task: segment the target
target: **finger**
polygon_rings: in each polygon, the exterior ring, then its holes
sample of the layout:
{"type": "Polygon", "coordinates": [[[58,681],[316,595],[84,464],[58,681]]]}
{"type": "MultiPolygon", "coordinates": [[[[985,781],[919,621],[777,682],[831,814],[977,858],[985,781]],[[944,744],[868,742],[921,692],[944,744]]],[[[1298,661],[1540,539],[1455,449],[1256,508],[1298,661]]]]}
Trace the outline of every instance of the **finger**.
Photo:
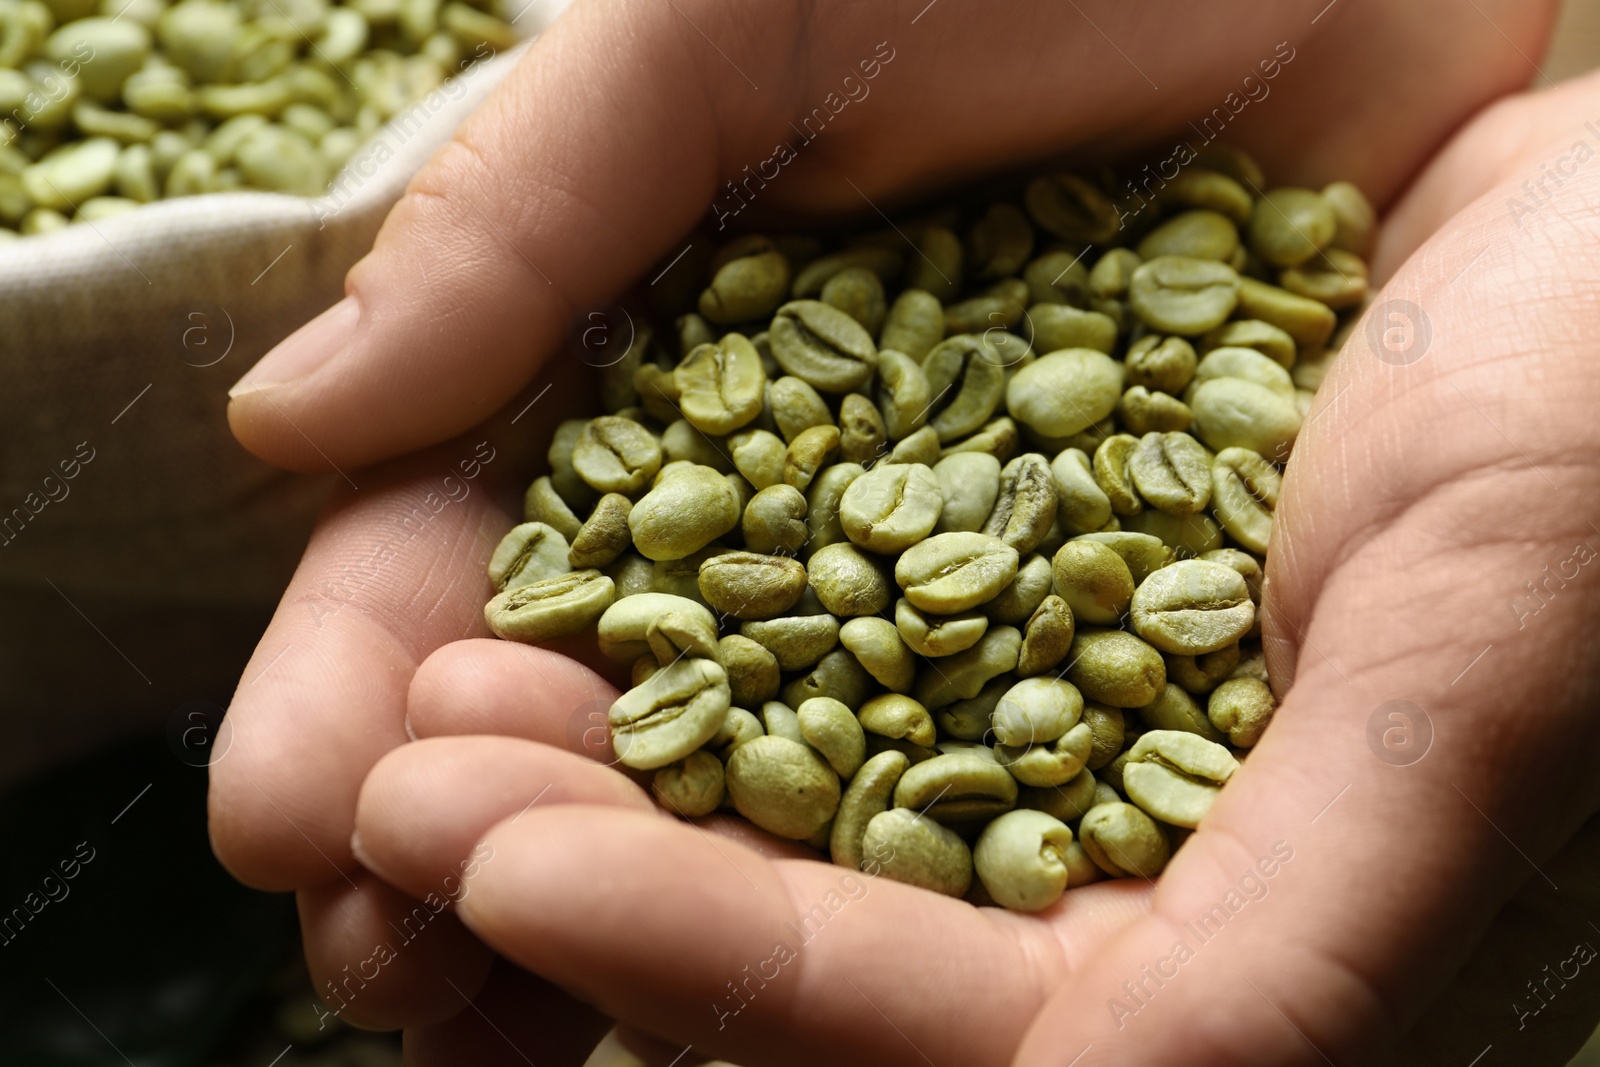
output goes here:
{"type": "Polygon", "coordinates": [[[404,1041],[405,1067],[457,1067],[463,1063],[477,1067],[525,1067],[529,1062],[544,1067],[582,1067],[610,1025],[609,1019],[546,981],[498,959],[482,988],[470,1000],[451,991],[460,1010],[448,1021],[407,1029],[404,1041]]]}
{"type": "Polygon", "coordinates": [[[494,862],[493,852],[482,847],[481,831],[506,818],[519,819],[536,805],[603,804],[656,813],[646,794],[630,780],[588,759],[545,745],[508,737],[477,736],[425,739],[392,751],[375,766],[362,787],[356,818],[363,864],[394,885],[418,897],[438,893],[443,879],[453,879],[459,888],[449,899],[457,904],[469,894],[481,868],[494,862]]]}
{"type": "Polygon", "coordinates": [[[343,882],[298,892],[297,900],[308,967],[321,1005],[317,1010],[320,1029],[335,1019],[363,1029],[390,1030],[447,1019],[461,1011],[462,1001],[449,989],[451,984],[471,995],[483,984],[494,955],[441,904],[443,890],[437,887],[426,902],[398,892],[364,871],[353,875],[354,887],[343,882]]]}
{"type": "MultiPolygon", "coordinates": [[[[1541,607],[1537,627],[1521,625],[1511,603],[1526,571],[1596,539],[1589,506],[1600,486],[1592,408],[1600,399],[1585,335],[1595,324],[1562,296],[1600,266],[1591,243],[1554,218],[1524,240],[1509,235],[1499,205],[1486,197],[1429,242],[1377,299],[1406,298],[1427,309],[1433,336],[1423,359],[1396,363],[1358,340],[1346,351],[1295,448],[1273,536],[1266,635],[1275,681],[1293,683],[1270,730],[1163,878],[1151,920],[1135,926],[1057,994],[1024,1044],[1019,1065],[1054,1063],[1061,1049],[1091,1048],[1081,1063],[1144,1066],[1353,1062],[1398,1041],[1435,999],[1501,909],[1600,805],[1600,790],[1580,753],[1600,735],[1589,709],[1594,600],[1568,596],[1541,607]],[[1487,235],[1505,242],[1473,271],[1460,270],[1487,235]],[[1410,731],[1415,747],[1392,747],[1394,730],[1410,731]],[[1087,1002],[1099,1007],[1088,1017],[1069,1009],[1087,1002]]],[[[1600,180],[1589,178],[1579,203],[1600,204],[1600,180]]]]}
{"type": "Polygon", "coordinates": [[[706,1056],[773,1064],[916,1062],[921,1050],[943,1062],[979,1065],[1008,1062],[1013,1038],[1068,967],[1112,931],[1142,912],[1143,886],[1090,886],[1060,905],[1051,923],[980,908],[859,872],[813,861],[771,860],[694,827],[617,808],[536,806],[517,822],[504,821],[485,836],[497,853],[460,909],[463,921],[501,953],[560,984],[632,1027],[706,1056]]]}
{"type": "MultiPolygon", "coordinates": [[[[416,666],[437,648],[460,638],[487,636],[481,606],[489,598],[486,561],[511,521],[502,495],[526,485],[525,457],[547,447],[556,420],[534,417],[519,427],[513,414],[465,439],[373,470],[353,472],[358,484],[340,483],[272,620],[245,671],[227,715],[230,742],[213,756],[208,799],[212,847],[233,876],[260,889],[283,891],[338,879],[355,865],[349,849],[357,793],[363,776],[384,752],[405,742],[405,700],[416,666]]],[[[577,376],[555,377],[539,402],[559,410],[587,386],[577,376]]]]}
{"type": "MultiPolygon", "coordinates": [[[[473,734],[490,734],[522,738],[586,754],[604,764],[613,763],[606,713],[619,691],[596,673],[555,649],[486,639],[455,642],[438,649],[419,666],[408,693],[407,714],[408,731],[416,738],[473,734]]],[[[574,639],[593,653],[594,641],[590,634],[574,639]]]]}
{"type": "Polygon", "coordinates": [[[1383,223],[1373,263],[1373,279],[1384,284],[1407,258],[1444,224],[1473,201],[1506,182],[1513,186],[1509,196],[1498,198],[1512,221],[1555,199],[1574,165],[1573,148],[1584,132],[1574,116],[1588,115],[1600,93],[1600,74],[1592,72],[1542,93],[1524,93],[1504,98],[1476,118],[1429,163],[1383,223]]]}

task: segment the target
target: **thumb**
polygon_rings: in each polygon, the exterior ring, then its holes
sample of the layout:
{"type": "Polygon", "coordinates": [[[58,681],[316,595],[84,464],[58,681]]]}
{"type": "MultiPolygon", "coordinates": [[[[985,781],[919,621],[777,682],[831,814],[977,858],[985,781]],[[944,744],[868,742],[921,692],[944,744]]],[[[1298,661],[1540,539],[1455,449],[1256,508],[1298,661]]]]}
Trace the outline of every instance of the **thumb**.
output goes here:
{"type": "MultiPolygon", "coordinates": [[[[640,275],[698,218],[712,198],[720,151],[742,149],[737,131],[750,127],[756,93],[730,65],[705,61],[706,42],[674,5],[577,4],[552,27],[411,183],[386,220],[372,250],[346,277],[346,297],[266,354],[230,392],[229,419],[244,446],[270,462],[300,470],[348,469],[445,439],[485,419],[527,383],[557,343],[574,308],[619,291],[640,275]],[[642,173],[653,174],[649,195],[639,196],[642,173]]],[[[704,32],[717,36],[715,17],[687,4],[704,32]]]]}

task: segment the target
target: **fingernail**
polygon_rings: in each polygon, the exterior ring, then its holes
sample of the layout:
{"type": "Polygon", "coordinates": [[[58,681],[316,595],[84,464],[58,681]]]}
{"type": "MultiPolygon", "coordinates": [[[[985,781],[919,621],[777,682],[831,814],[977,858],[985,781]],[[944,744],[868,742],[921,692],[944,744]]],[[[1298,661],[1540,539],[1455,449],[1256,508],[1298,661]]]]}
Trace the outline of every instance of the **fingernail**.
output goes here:
{"type": "Polygon", "coordinates": [[[229,391],[230,398],[267,387],[281,385],[305,377],[328,362],[346,346],[360,319],[360,306],[354,297],[347,296],[286,338],[259,360],[229,391]]]}
{"type": "Polygon", "coordinates": [[[362,850],[359,830],[353,830],[350,839],[350,845],[352,853],[356,860],[363,865],[370,868],[367,858],[362,850]]]}

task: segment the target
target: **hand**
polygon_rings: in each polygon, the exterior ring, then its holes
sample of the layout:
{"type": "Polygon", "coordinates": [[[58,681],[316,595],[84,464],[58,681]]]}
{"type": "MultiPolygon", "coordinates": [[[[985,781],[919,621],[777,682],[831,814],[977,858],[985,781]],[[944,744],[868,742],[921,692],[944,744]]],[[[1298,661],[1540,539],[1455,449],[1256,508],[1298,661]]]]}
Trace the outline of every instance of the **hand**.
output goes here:
{"type": "MultiPolygon", "coordinates": [[[[525,400],[509,403],[499,427],[367,474],[352,464],[460,430],[506,399],[561,334],[566,302],[609,294],[664,251],[710,199],[719,167],[663,173],[660,161],[684,159],[687,144],[734,175],[744,160],[766,158],[770,116],[749,101],[707,118],[703,99],[729,96],[697,30],[652,10],[625,20],[580,7],[540,44],[479,120],[415,182],[373,255],[352,276],[363,322],[348,350],[304,382],[235,402],[235,427],[260,452],[305,468],[332,459],[362,486],[334,502],[230,709],[235,742],[213,775],[213,835],[219,855],[241,879],[269,889],[299,888],[318,984],[349,979],[413,905],[362,872],[348,846],[359,782],[381,754],[405,741],[405,697],[418,663],[455,638],[481,634],[482,564],[513,509],[486,488],[517,465],[510,449],[539,418],[504,431],[525,400]],[[562,297],[526,302],[524,290],[542,284],[503,233],[530,257],[564,263],[562,297]],[[612,221],[573,211],[558,190],[575,187],[622,212],[612,221]],[[505,457],[455,501],[480,439],[505,457]],[[651,197],[637,195],[640,173],[652,175],[651,197]],[[448,264],[448,273],[414,272],[423,263],[448,264]],[[467,372],[455,353],[475,354],[467,372]]],[[[1239,76],[1285,37],[1307,42],[1271,100],[1228,128],[1285,179],[1349,174],[1385,200],[1456,123],[1494,92],[1524,79],[1521,60],[1492,27],[1413,5],[1402,10],[1345,0],[1305,36],[1314,3],[1283,28],[1252,14],[1251,33],[1198,51],[1187,28],[1158,39],[1123,15],[1086,11],[1114,39],[1149,41],[1139,66],[1162,69],[1163,113],[1150,117],[1145,80],[1080,23],[1021,13],[1008,22],[964,13],[927,37],[901,89],[880,77],[870,107],[846,116],[769,190],[772,210],[857,210],[846,176],[877,203],[913,195],[952,159],[994,168],[1115,131],[1128,142],[1145,140],[1231,90],[1239,76]],[[1041,39],[1084,44],[1080,62],[1018,70],[1011,52],[1041,39]],[[970,106],[974,80],[943,77],[945,69],[1002,69],[1008,78],[979,109],[970,106]],[[1473,56],[1470,77],[1429,58],[1473,56]],[[1389,114],[1393,95],[1409,101],[1402,121],[1389,114]],[[1017,108],[1017,99],[1080,103],[1017,108]]],[[[458,1010],[490,964],[447,911],[349,1000],[342,1017],[375,1026],[442,1018],[458,1010]]],[[[855,64],[855,34],[870,48],[916,15],[905,6],[867,17],[847,7],[838,48],[818,42],[812,69],[855,64]]],[[[803,65],[771,59],[783,29],[739,29],[732,15],[692,5],[683,9],[714,38],[752,39],[745,46],[774,80],[803,65]]],[[[539,653],[552,707],[605,698],[591,675],[539,653]]],[[[1485,9],[1524,51],[1537,49],[1549,10],[1506,2],[1485,9]]],[[[818,80],[763,89],[795,101],[832,88],[818,80]]],[[[333,310],[298,336],[313,341],[348,311],[333,310]]],[[[284,359],[274,359],[255,381],[289,381],[284,359]]],[[[934,27],[935,7],[915,27],[934,27]]],[[[560,408],[560,390],[540,402],[560,408]]]]}
{"type": "Polygon", "coordinates": [[[1600,942],[1600,784],[1594,774],[1595,597],[1585,587],[1600,552],[1600,382],[1589,353],[1600,315],[1585,297],[1600,266],[1594,240],[1600,173],[1578,164],[1600,147],[1581,123],[1600,106],[1600,74],[1556,92],[1501,103],[1462,133],[1399,206],[1382,261],[1404,260],[1328,380],[1292,459],[1269,571],[1266,626],[1273,678],[1288,691],[1273,728],[1153,890],[1130,881],[1078,889],[1038,918],[988,911],[810,860],[773,858],[655,813],[623,776],[561,751],[563,709],[525,707],[545,654],[477,640],[440,649],[424,665],[412,690],[411,723],[422,740],[385,756],[363,787],[357,822],[368,868],[412,894],[442,865],[482,849],[493,855],[458,910],[465,925],[501,953],[623,1021],[662,1065],[686,1050],[748,1064],[878,1063],[1215,1065],[1565,1063],[1600,1018],[1600,985],[1586,978],[1600,942]],[[1403,243],[1440,201],[1471,202],[1408,259],[1403,243]],[[1533,206],[1520,186],[1546,162],[1564,181],[1533,206]],[[1375,346],[1367,330],[1412,328],[1375,346]]]}

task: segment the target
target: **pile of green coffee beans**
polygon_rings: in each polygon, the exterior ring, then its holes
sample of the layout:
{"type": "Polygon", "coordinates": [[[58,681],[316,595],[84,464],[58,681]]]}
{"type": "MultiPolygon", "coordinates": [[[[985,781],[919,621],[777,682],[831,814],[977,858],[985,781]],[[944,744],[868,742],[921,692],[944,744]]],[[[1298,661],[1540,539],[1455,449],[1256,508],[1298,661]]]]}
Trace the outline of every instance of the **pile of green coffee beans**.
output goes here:
{"type": "Polygon", "coordinates": [[[1252,159],[1212,147],[1147,203],[1118,199],[1111,184],[1062,173],[1032,180],[1014,198],[979,201],[824,245],[811,237],[742,236],[717,250],[698,277],[698,311],[677,319],[674,339],[642,331],[601,375],[602,416],[562,423],[549,450],[550,473],[527,489],[524,517],[492,554],[487,622],[499,637],[532,643],[592,632],[605,656],[631,666],[633,686],[608,711],[614,753],[625,767],[651,772],[658,802],[689,819],[729,808],[770,833],[828,851],[834,862],[980,903],[1038,911],[1072,887],[1105,877],[1156,876],[1261,736],[1276,708],[1261,654],[1257,608],[1282,471],[1340,326],[1363,303],[1374,212],[1351,184],[1269,190],[1252,159]]]}
{"type": "Polygon", "coordinates": [[[95,221],[161,198],[242,189],[320,196],[343,165],[380,127],[477,60],[517,43],[510,24],[485,9],[454,0],[195,0],[17,0],[0,0],[0,239],[52,231],[79,220],[95,221]]]}

